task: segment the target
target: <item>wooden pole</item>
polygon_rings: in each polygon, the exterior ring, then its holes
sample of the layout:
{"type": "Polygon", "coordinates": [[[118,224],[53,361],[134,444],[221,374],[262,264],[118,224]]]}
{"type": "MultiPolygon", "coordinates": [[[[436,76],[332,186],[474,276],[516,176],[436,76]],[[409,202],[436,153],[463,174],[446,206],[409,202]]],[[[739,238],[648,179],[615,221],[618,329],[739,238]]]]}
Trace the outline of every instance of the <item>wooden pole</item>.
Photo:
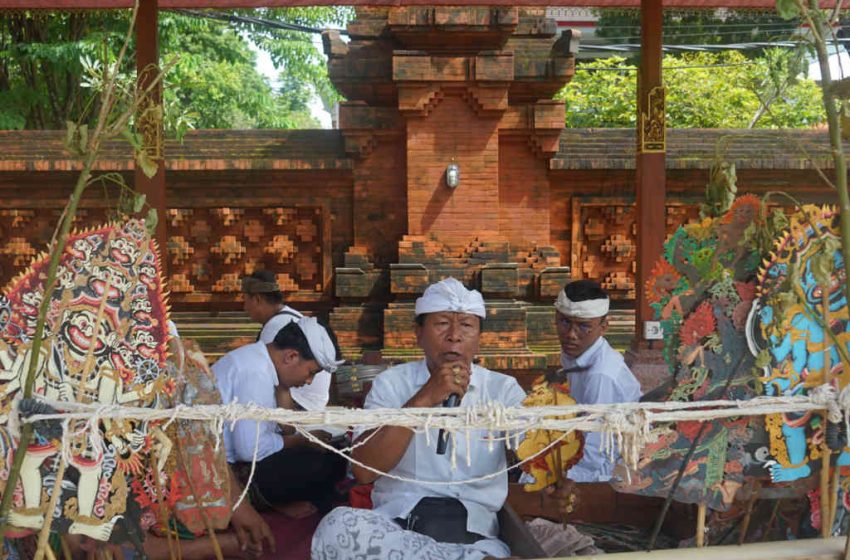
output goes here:
{"type": "Polygon", "coordinates": [[[59,539],[62,552],[63,556],[63,560],[72,560],[72,554],[65,535],[59,535],[59,539]]]}
{"type": "Polygon", "coordinates": [[[760,492],[760,481],[757,480],[754,485],[750,499],[748,502],[744,517],[742,523],[738,539],[738,545],[742,545],[745,541],[751,519],[753,509],[760,492]]]}
{"type": "Polygon", "coordinates": [[[703,548],[705,545],[705,526],[707,511],[707,507],[705,503],[701,503],[698,505],[697,524],[695,540],[696,540],[696,548],[703,548]]]}
{"type": "MultiPolygon", "coordinates": [[[[154,177],[147,177],[138,165],[135,166],[134,179],[134,187],[137,192],[145,194],[147,203],[156,210],[158,217],[157,227],[154,236],[162,254],[161,265],[163,278],[168,278],[167,240],[166,222],[167,218],[163,124],[161,119],[145,118],[145,122],[136,126],[143,132],[145,146],[149,148],[156,147],[158,169],[154,177]]],[[[140,0],[136,28],[136,52],[137,90],[142,91],[149,86],[159,73],[158,28],[158,0],[140,0]]],[[[161,82],[149,93],[149,102],[158,106],[162,101],[161,82]]],[[[142,103],[142,109],[150,105],[142,103]]],[[[152,113],[147,113],[148,117],[153,117],[152,113]]]]}
{"type": "Polygon", "coordinates": [[[665,238],[666,208],[666,153],[662,64],[662,43],[663,9],[661,0],[641,0],[641,46],[638,82],[637,117],[638,137],[636,159],[636,215],[637,243],[635,295],[636,320],[635,325],[635,339],[638,352],[648,347],[648,343],[644,337],[644,323],[654,319],[654,311],[650,306],[643,288],[655,263],[660,256],[665,238]]]}
{"type": "MultiPolygon", "coordinates": [[[[65,476],[66,464],[64,456],[60,454],[60,460],[51,494],[46,509],[44,523],[38,535],[37,548],[34,560],[42,560],[45,554],[48,554],[48,558],[54,558],[48,540],[51,530],[54,512],[58,498],[62,492],[62,482],[65,476]]],[[[86,376],[81,379],[87,379],[86,376]]]]}

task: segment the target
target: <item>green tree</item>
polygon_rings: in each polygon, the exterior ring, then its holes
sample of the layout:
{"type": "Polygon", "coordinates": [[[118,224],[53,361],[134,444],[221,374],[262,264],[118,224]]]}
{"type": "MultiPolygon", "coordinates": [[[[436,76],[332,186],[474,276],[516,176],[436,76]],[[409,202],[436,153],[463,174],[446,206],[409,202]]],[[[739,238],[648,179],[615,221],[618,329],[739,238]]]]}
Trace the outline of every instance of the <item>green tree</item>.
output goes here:
{"type": "MultiPolygon", "coordinates": [[[[727,11],[721,15],[714,10],[700,10],[680,11],[673,9],[664,11],[663,19],[664,43],[669,45],[690,44],[707,44],[711,45],[750,42],[768,42],[778,38],[785,39],[795,31],[795,24],[782,19],[777,14],[768,12],[736,11],[727,11]]],[[[599,10],[595,33],[597,37],[606,38],[609,42],[626,43],[640,43],[640,10],[599,10]]],[[[747,52],[750,57],[760,55],[758,48],[747,52]]]]}
{"type": "MultiPolygon", "coordinates": [[[[816,82],[798,77],[800,65],[798,60],[789,58],[789,53],[768,50],[759,58],[749,59],[736,50],[717,53],[700,52],[665,56],[663,60],[664,80],[667,90],[667,124],[673,128],[786,128],[809,127],[826,121],[820,90],[816,82]],[[763,110],[768,103],[770,111],[763,110]]],[[[575,77],[557,96],[566,102],[566,122],[568,127],[635,127],[636,67],[622,58],[612,57],[578,64],[575,77]]]]}
{"type": "MultiPolygon", "coordinates": [[[[178,56],[178,62],[166,78],[165,94],[166,126],[173,132],[189,126],[203,128],[302,127],[317,126],[308,109],[308,101],[316,93],[329,108],[338,97],[327,76],[324,58],[311,39],[311,33],[278,30],[258,24],[221,22],[176,12],[161,12],[159,30],[161,59],[178,56]],[[276,64],[283,67],[281,87],[276,89],[256,69],[256,56],[251,43],[268,52],[276,64]]],[[[86,60],[111,60],[116,56],[126,25],[126,13],[119,11],[72,13],[9,12],[0,14],[0,129],[63,129],[66,121],[96,114],[98,101],[91,88],[85,88],[86,60]]],[[[225,14],[249,15],[318,28],[343,25],[351,15],[350,10],[331,8],[292,8],[288,9],[230,11],[225,14]]],[[[132,56],[123,63],[122,71],[129,77],[135,72],[132,56]]]]}

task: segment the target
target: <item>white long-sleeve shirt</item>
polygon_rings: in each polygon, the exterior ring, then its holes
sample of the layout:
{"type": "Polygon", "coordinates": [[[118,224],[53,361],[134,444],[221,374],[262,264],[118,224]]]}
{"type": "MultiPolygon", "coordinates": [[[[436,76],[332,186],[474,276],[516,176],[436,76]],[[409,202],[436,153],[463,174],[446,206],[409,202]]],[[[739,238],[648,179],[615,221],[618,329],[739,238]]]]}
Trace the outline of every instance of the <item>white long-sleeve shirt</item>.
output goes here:
{"type": "MultiPolygon", "coordinates": [[[[467,510],[467,530],[494,539],[498,532],[497,512],[503,505],[507,495],[507,475],[503,473],[497,477],[466,484],[444,485],[420,485],[381,476],[376,480],[372,495],[375,510],[392,518],[405,518],[423,497],[446,497],[459,499],[467,510]]],[[[411,479],[439,481],[460,481],[486,475],[503,469],[506,464],[504,442],[490,442],[487,430],[472,431],[468,440],[461,433],[450,442],[445,455],[436,455],[436,445],[439,431],[431,428],[429,444],[424,433],[415,434],[401,459],[389,473],[411,479]],[[455,470],[451,467],[452,445],[457,445],[455,470]],[[472,463],[467,466],[467,452],[472,463]]],[[[424,360],[398,365],[376,376],[363,408],[401,408],[429,380],[430,374],[424,360]]],[[[520,405],[526,395],[514,378],[473,365],[469,388],[459,406],[468,407],[483,401],[498,401],[509,407],[520,405]]]]}
{"type": "MultiPolygon", "coordinates": [[[[602,336],[578,358],[572,358],[561,352],[561,364],[567,373],[571,396],[580,404],[603,404],[639,401],[641,394],[640,384],[626,365],[621,354],[610,346],[602,336]]],[[[585,442],[582,460],[568,471],[568,477],[577,482],[604,482],[610,480],[614,465],[608,458],[607,453],[601,450],[601,433],[588,431],[585,435],[585,442]]]]}
{"type": "MultiPolygon", "coordinates": [[[[278,384],[278,377],[265,344],[261,341],[241,347],[226,354],[215,363],[211,368],[216,377],[218,387],[224,404],[228,404],[236,400],[242,404],[253,403],[266,408],[276,408],[275,388],[278,384]]],[[[233,431],[230,422],[226,423],[224,431],[224,443],[228,463],[252,461],[257,447],[257,461],[261,460],[283,449],[284,443],[275,423],[266,421],[258,423],[252,420],[240,420],[233,422],[233,431]],[[259,425],[259,440],[257,435],[259,425]]]]}

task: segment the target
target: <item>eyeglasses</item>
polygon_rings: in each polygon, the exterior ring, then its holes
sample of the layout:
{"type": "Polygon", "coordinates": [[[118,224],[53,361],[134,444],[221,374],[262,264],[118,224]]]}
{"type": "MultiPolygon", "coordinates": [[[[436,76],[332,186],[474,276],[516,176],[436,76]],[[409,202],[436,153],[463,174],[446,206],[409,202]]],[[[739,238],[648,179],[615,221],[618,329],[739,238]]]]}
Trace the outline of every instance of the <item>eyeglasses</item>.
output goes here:
{"type": "Polygon", "coordinates": [[[602,319],[599,323],[583,322],[579,322],[571,320],[562,316],[557,319],[558,326],[566,332],[575,331],[580,336],[587,336],[593,329],[602,324],[602,319]]]}

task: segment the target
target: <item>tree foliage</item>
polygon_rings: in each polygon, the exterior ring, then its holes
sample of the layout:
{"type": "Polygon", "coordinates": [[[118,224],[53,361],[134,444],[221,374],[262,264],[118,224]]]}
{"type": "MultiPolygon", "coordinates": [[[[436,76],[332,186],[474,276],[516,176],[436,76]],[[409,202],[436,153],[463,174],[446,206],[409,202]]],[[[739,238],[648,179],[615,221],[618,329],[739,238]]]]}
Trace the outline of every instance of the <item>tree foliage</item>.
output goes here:
{"type": "MultiPolygon", "coordinates": [[[[674,10],[664,10],[663,19],[664,43],[669,45],[686,44],[701,44],[710,45],[755,42],[766,42],[778,39],[786,40],[794,31],[795,25],[770,12],[736,11],[732,10],[721,13],[713,10],[700,10],[680,11],[674,10]]],[[[640,10],[599,10],[595,35],[615,42],[632,43],[640,43],[640,10]]],[[[748,57],[760,56],[760,49],[747,50],[748,57]]]]}
{"type": "MultiPolygon", "coordinates": [[[[255,24],[221,22],[174,12],[160,12],[159,31],[161,60],[177,56],[177,63],[168,75],[164,92],[166,127],[177,132],[191,126],[199,128],[309,127],[317,124],[310,114],[308,103],[313,95],[317,95],[328,108],[339,98],[327,77],[325,60],[309,33],[279,30],[255,24]],[[268,52],[278,67],[283,67],[279,86],[273,85],[256,68],[257,55],[251,45],[268,52]]],[[[92,88],[85,88],[86,60],[114,60],[127,25],[126,11],[68,13],[11,12],[0,14],[0,129],[64,129],[64,123],[95,115],[98,102],[92,88]]],[[[321,28],[343,25],[351,15],[350,10],[333,8],[285,8],[228,12],[321,28]]],[[[123,72],[131,78],[135,72],[132,56],[123,65],[123,72]]]]}
{"type": "MultiPolygon", "coordinates": [[[[749,59],[736,50],[717,53],[700,52],[663,57],[664,81],[667,91],[667,125],[672,128],[749,128],[810,127],[824,122],[825,116],[819,87],[814,81],[800,77],[801,61],[794,51],[769,50],[756,59],[749,59]]],[[[566,101],[567,127],[634,127],[636,118],[635,108],[637,67],[623,58],[612,57],[578,64],[575,77],[557,96],[566,101]]]]}

